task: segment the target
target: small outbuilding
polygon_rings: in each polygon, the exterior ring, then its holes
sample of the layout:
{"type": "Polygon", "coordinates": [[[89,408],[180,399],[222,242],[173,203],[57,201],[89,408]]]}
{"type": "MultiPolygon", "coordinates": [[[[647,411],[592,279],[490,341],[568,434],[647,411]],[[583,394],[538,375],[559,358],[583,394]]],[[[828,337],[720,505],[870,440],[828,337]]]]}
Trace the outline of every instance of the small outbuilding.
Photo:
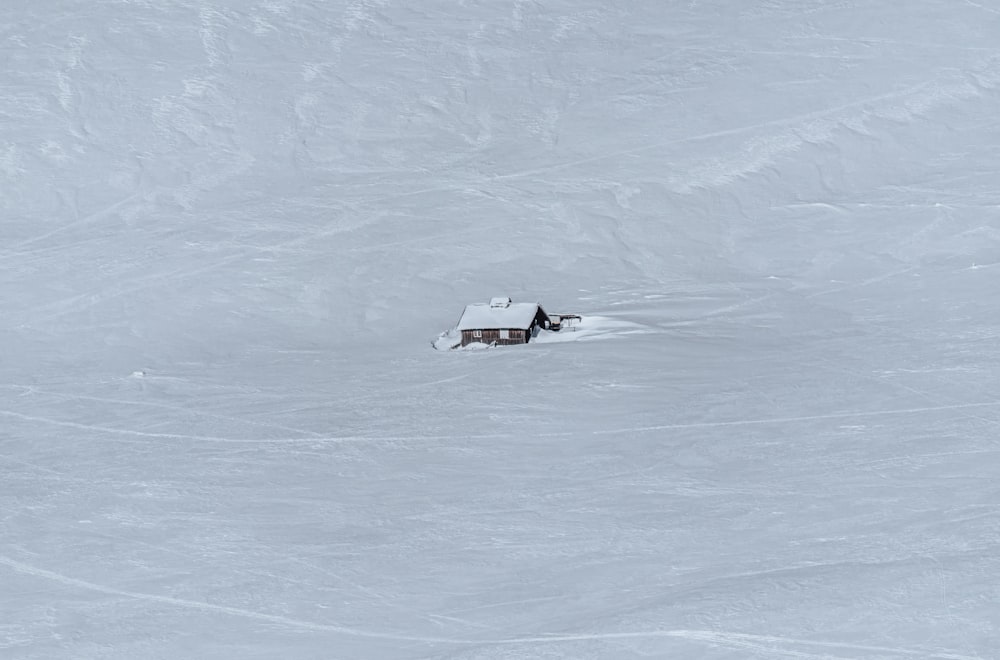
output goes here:
{"type": "Polygon", "coordinates": [[[550,325],[549,317],[539,303],[513,303],[509,297],[494,298],[488,303],[471,304],[466,307],[457,327],[461,334],[461,346],[479,343],[490,345],[511,345],[528,343],[539,329],[549,329],[550,325]]]}

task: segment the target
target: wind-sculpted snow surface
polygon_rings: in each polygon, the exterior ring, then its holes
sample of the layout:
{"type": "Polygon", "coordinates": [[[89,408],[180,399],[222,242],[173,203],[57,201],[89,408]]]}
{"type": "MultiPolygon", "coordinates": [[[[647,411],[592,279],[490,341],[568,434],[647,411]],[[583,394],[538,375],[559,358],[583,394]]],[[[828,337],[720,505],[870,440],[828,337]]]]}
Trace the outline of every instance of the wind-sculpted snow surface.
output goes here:
{"type": "Polygon", "coordinates": [[[0,300],[0,658],[376,658],[385,659],[616,658],[993,658],[1000,647],[1000,380],[1000,171],[1000,13],[985,2],[664,1],[482,2],[49,1],[0,9],[0,300]],[[433,351],[430,344],[470,304],[503,294],[583,316],[576,328],[492,351],[433,351]]]}

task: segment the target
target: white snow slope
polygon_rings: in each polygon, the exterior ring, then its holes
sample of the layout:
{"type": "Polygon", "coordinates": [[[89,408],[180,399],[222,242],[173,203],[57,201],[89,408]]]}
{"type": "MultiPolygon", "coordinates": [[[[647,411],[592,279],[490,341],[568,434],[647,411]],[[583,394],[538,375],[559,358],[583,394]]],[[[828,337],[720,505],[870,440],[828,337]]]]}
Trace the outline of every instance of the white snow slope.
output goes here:
{"type": "Polygon", "coordinates": [[[5,3],[0,20],[0,658],[29,659],[884,658],[999,658],[1000,638],[1000,6],[986,0],[619,0],[350,0],[49,0],[5,3]],[[455,323],[464,305],[504,295],[591,318],[590,331],[513,349],[435,352],[429,342],[455,323]]]}

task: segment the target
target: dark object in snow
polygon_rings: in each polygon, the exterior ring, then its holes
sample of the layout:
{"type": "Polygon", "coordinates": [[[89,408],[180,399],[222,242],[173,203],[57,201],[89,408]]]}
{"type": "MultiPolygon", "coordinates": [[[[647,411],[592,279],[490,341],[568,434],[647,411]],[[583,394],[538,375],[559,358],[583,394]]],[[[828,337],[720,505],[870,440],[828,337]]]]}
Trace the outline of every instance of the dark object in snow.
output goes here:
{"type": "Polygon", "coordinates": [[[467,305],[456,329],[461,332],[461,347],[476,343],[488,345],[512,345],[528,343],[532,337],[536,336],[540,329],[558,331],[563,321],[570,318],[579,319],[577,315],[561,315],[550,318],[539,303],[513,303],[509,297],[498,297],[491,300],[489,304],[480,303],[467,305]]]}
{"type": "Polygon", "coordinates": [[[548,329],[558,332],[562,327],[564,323],[568,326],[572,326],[574,322],[577,322],[581,320],[581,316],[574,314],[558,314],[558,315],[549,315],[549,325],[548,329]]]}

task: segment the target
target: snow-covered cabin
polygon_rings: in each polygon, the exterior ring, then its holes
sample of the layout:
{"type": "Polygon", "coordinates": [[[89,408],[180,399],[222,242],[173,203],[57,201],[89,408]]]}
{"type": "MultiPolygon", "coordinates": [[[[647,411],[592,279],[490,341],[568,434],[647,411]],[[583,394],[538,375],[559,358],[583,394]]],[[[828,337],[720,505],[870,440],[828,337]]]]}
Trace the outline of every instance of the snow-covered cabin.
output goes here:
{"type": "Polygon", "coordinates": [[[549,318],[539,303],[513,303],[509,297],[493,298],[489,303],[470,304],[466,307],[457,327],[461,332],[461,346],[477,343],[502,345],[527,344],[538,328],[549,328],[549,318]]]}

